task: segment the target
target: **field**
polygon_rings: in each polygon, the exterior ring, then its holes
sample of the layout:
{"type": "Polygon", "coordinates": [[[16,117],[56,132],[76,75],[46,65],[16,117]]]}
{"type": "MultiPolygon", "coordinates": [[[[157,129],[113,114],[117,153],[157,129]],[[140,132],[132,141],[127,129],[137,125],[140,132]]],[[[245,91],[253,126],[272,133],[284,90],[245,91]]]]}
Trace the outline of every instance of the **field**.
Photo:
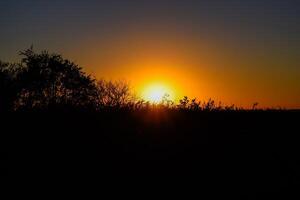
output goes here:
{"type": "Polygon", "coordinates": [[[8,147],[4,150],[21,158],[19,164],[30,168],[33,173],[46,172],[55,174],[60,173],[85,177],[101,177],[101,180],[116,178],[116,180],[124,178],[135,179],[146,182],[150,180],[163,181],[174,184],[185,184],[197,182],[193,186],[202,185],[202,189],[224,190],[229,193],[249,195],[260,194],[285,195],[291,195],[296,192],[299,185],[300,166],[299,151],[299,111],[240,111],[198,112],[174,110],[145,110],[143,111],[110,111],[99,113],[82,113],[78,112],[70,113],[14,113],[2,120],[3,124],[9,128],[7,134],[13,137],[14,145],[8,147]]]}

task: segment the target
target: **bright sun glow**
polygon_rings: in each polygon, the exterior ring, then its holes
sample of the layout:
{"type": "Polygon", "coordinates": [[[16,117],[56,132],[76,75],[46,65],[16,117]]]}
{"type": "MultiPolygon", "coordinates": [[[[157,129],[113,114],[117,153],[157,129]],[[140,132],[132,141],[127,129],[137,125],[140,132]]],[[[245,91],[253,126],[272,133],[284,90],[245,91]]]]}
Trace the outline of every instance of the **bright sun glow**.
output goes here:
{"type": "Polygon", "coordinates": [[[172,90],[167,86],[163,84],[152,84],[150,85],[149,85],[145,88],[142,97],[143,95],[143,99],[152,103],[158,103],[162,102],[162,101],[166,94],[167,95],[169,96],[167,98],[170,100],[174,100],[174,95],[172,90]]]}

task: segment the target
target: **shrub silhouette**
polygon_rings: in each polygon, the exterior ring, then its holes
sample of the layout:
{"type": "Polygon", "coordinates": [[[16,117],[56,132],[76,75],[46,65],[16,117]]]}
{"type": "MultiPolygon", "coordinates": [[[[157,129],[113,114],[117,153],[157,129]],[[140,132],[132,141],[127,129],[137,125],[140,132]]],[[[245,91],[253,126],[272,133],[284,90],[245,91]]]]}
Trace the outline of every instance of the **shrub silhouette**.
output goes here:
{"type": "MultiPolygon", "coordinates": [[[[154,108],[159,109],[174,109],[194,111],[226,111],[241,110],[233,106],[223,106],[220,102],[218,106],[214,100],[210,99],[206,102],[198,101],[185,96],[180,100],[178,104],[169,99],[169,95],[164,95],[161,102],[157,104],[152,104],[142,99],[137,98],[132,92],[127,82],[123,81],[108,81],[104,79],[97,80],[83,71],[81,67],[57,54],[49,54],[46,50],[39,53],[34,52],[32,47],[19,53],[22,57],[20,64],[12,64],[0,62],[0,111],[27,110],[54,110],[58,109],[85,110],[97,111],[105,109],[117,109],[142,110],[154,108]]],[[[257,110],[258,103],[254,103],[252,110],[257,110]]]]}
{"type": "Polygon", "coordinates": [[[129,84],[124,81],[107,81],[103,79],[97,81],[90,76],[83,72],[81,67],[57,54],[49,54],[46,50],[39,53],[34,52],[32,47],[28,49],[20,52],[22,59],[20,64],[12,64],[0,62],[0,111],[25,110],[47,110],[64,109],[68,108],[73,109],[90,109],[95,111],[100,109],[109,108],[128,108],[135,109],[141,106],[142,101],[136,101],[136,99],[130,90],[129,84]]]}
{"type": "Polygon", "coordinates": [[[100,109],[102,108],[109,107],[119,108],[130,107],[134,102],[134,97],[130,90],[129,85],[129,84],[124,81],[107,81],[103,79],[102,79],[97,82],[97,103],[100,109]]]}
{"type": "Polygon", "coordinates": [[[184,96],[183,99],[179,100],[179,105],[177,106],[181,109],[187,109],[190,101],[188,97],[186,96],[184,96]]]}
{"type": "Polygon", "coordinates": [[[75,107],[84,107],[93,106],[97,97],[97,90],[95,80],[91,78],[91,76],[85,74],[82,69],[72,62],[62,58],[62,56],[55,54],[50,54],[45,51],[39,54],[34,52],[32,48],[21,52],[20,55],[23,56],[21,64],[19,65],[18,80],[22,88],[19,93],[18,100],[16,104],[18,108],[33,109],[33,108],[44,109],[54,106],[61,105],[65,105],[75,107]]]}
{"type": "Polygon", "coordinates": [[[9,111],[13,110],[14,106],[14,103],[17,98],[19,85],[18,85],[16,73],[15,69],[15,65],[7,63],[4,63],[0,61],[0,111],[9,111]]]}
{"type": "Polygon", "coordinates": [[[190,103],[189,109],[193,110],[191,111],[196,111],[201,110],[201,102],[197,102],[197,100],[196,99],[192,99],[190,103]]]}

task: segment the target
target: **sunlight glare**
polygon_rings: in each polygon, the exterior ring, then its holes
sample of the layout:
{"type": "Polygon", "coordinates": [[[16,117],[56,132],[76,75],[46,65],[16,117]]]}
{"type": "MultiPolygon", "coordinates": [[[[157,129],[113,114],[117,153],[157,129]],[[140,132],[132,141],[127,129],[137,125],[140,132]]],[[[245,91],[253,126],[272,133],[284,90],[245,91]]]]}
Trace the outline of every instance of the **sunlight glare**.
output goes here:
{"type": "Polygon", "coordinates": [[[162,102],[163,99],[165,95],[168,95],[168,99],[170,100],[174,100],[174,95],[172,90],[167,86],[163,84],[152,84],[148,86],[144,89],[143,95],[142,95],[144,100],[148,101],[155,104],[162,102]]]}

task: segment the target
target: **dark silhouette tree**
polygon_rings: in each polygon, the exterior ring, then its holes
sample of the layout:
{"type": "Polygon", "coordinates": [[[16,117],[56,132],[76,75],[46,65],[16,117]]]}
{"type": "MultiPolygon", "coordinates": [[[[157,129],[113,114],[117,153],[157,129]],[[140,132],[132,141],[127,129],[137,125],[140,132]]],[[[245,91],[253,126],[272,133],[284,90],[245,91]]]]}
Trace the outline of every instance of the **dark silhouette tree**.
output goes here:
{"type": "Polygon", "coordinates": [[[61,55],[55,54],[50,54],[46,51],[39,53],[35,53],[32,48],[23,51],[19,53],[23,57],[19,67],[18,80],[22,88],[19,93],[17,105],[20,108],[25,108],[30,109],[34,108],[41,109],[46,109],[51,107],[68,106],[79,108],[86,107],[95,106],[95,101],[97,98],[97,89],[94,78],[84,73],[80,67],[69,60],[63,59],[61,55]]]}
{"type": "Polygon", "coordinates": [[[0,61],[0,112],[4,112],[11,111],[14,109],[14,103],[17,97],[18,91],[19,85],[18,87],[18,82],[16,81],[17,77],[17,74],[15,70],[16,69],[14,64],[4,63],[0,61]]]}
{"type": "Polygon", "coordinates": [[[118,108],[132,106],[130,105],[134,103],[134,96],[131,92],[130,89],[129,84],[123,81],[107,81],[103,79],[102,79],[97,82],[97,86],[98,96],[97,94],[98,99],[97,101],[100,108],[107,107],[113,107],[118,108]]]}

